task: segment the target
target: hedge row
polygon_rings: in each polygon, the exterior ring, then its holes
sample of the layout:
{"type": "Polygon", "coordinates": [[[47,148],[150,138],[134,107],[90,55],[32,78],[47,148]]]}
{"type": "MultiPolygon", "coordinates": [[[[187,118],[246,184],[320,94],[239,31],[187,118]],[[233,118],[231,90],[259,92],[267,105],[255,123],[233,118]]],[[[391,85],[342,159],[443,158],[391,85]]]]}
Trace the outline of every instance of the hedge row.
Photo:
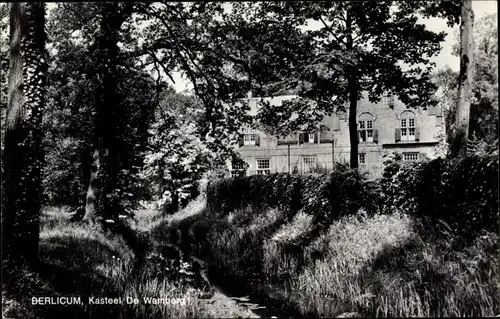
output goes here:
{"type": "Polygon", "coordinates": [[[449,160],[445,159],[437,159],[426,162],[420,162],[407,164],[397,160],[386,163],[384,174],[380,184],[383,191],[380,195],[387,209],[398,209],[419,216],[424,216],[435,220],[439,219],[444,221],[454,230],[466,234],[474,235],[483,229],[497,232],[499,223],[498,188],[498,155],[489,155],[485,156],[471,156],[460,159],[449,160]]]}
{"type": "Polygon", "coordinates": [[[329,174],[309,175],[302,175],[283,173],[277,173],[266,175],[254,175],[246,177],[237,177],[212,181],[207,185],[207,208],[212,213],[220,213],[225,214],[231,211],[249,206],[258,209],[269,208],[277,208],[292,212],[297,212],[302,209],[314,215],[318,220],[325,221],[336,219],[342,216],[355,213],[360,209],[364,209],[370,213],[377,211],[379,207],[377,192],[373,189],[373,185],[357,172],[353,171],[337,171],[329,174]]]}
{"type": "Polygon", "coordinates": [[[499,216],[498,197],[498,155],[494,156],[472,156],[457,160],[437,159],[425,162],[405,163],[396,158],[385,163],[384,177],[376,182],[369,182],[356,171],[343,170],[328,174],[312,175],[301,175],[282,173],[214,180],[207,185],[207,208],[212,213],[226,214],[231,211],[249,206],[258,209],[269,207],[293,212],[297,212],[302,209],[314,215],[317,221],[327,223],[342,216],[356,213],[360,208],[370,213],[381,211],[389,212],[397,210],[421,217],[426,217],[433,221],[443,220],[454,230],[466,234],[474,235],[483,229],[498,231],[499,216]]]}

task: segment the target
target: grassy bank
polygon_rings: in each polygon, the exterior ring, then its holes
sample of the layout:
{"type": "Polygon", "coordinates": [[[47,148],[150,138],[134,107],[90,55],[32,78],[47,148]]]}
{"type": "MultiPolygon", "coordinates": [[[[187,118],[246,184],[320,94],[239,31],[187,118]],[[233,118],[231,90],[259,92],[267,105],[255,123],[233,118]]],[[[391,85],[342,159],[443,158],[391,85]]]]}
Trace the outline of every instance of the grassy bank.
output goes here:
{"type": "Polygon", "coordinates": [[[84,224],[77,224],[69,222],[69,214],[59,209],[48,209],[42,214],[40,240],[40,263],[36,270],[25,270],[13,291],[8,296],[3,289],[2,297],[4,306],[3,316],[7,318],[161,318],[169,317],[182,318],[192,318],[197,316],[196,302],[198,291],[187,286],[176,283],[163,276],[155,267],[144,266],[138,272],[134,272],[135,254],[120,236],[108,234],[84,224]],[[106,305],[88,305],[88,297],[122,297],[123,301],[127,297],[137,298],[152,297],[181,298],[177,304],[146,304],[142,301],[138,304],[106,305]],[[80,297],[82,305],[68,305],[38,306],[30,304],[33,296],[46,297],[69,296],[80,297]]]}
{"type": "Polygon", "coordinates": [[[384,215],[368,215],[363,213],[333,221],[326,228],[318,229],[312,222],[314,218],[304,210],[293,215],[277,209],[256,210],[251,208],[239,209],[226,214],[208,213],[199,202],[165,220],[156,222],[153,232],[157,237],[175,242],[215,265],[225,269],[231,275],[246,278],[259,278],[266,283],[272,283],[281,293],[273,295],[278,301],[292,306],[306,316],[333,317],[348,313],[364,316],[390,317],[397,316],[494,316],[500,314],[500,282],[498,266],[498,234],[485,232],[471,242],[465,242],[457,235],[451,234],[446,224],[436,224],[424,227],[422,222],[400,213],[384,215]]]}

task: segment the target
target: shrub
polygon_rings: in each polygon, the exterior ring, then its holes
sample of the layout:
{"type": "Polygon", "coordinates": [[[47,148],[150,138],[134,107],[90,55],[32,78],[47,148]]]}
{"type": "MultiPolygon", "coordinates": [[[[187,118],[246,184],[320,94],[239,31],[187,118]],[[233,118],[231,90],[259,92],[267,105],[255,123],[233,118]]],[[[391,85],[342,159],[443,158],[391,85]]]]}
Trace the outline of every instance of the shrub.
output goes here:
{"type": "Polygon", "coordinates": [[[245,177],[239,177],[210,181],[207,188],[207,207],[210,212],[226,214],[237,209],[252,207],[256,209],[277,208],[290,212],[297,212],[302,209],[316,216],[318,222],[327,222],[338,218],[344,215],[352,214],[362,208],[370,212],[378,211],[378,196],[375,191],[376,187],[374,183],[367,182],[364,176],[355,171],[341,170],[329,174],[309,175],[302,175],[283,173],[276,173],[268,175],[256,175],[245,177]]]}
{"type": "Polygon", "coordinates": [[[426,162],[410,163],[403,163],[396,159],[387,161],[381,183],[383,191],[382,197],[388,210],[396,208],[408,213],[434,220],[440,219],[449,224],[453,230],[473,236],[483,229],[494,231],[498,230],[498,156],[494,155],[480,156],[475,155],[459,159],[437,159],[426,162]]]}

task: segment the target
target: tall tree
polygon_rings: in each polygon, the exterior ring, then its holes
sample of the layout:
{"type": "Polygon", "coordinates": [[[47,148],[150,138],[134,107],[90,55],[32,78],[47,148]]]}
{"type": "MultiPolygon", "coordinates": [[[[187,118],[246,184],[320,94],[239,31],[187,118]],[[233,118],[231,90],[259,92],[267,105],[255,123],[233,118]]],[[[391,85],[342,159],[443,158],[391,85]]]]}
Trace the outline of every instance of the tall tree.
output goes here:
{"type": "MultiPolygon", "coordinates": [[[[47,25],[49,39],[50,57],[48,101],[53,107],[45,113],[43,122],[47,132],[43,145],[47,151],[47,159],[44,171],[44,180],[46,200],[53,205],[69,205],[70,209],[77,212],[73,217],[80,220],[84,216],[91,172],[92,157],[95,144],[95,119],[97,102],[96,95],[97,68],[101,62],[101,58],[96,52],[96,36],[100,28],[100,19],[103,9],[101,3],[59,3],[50,13],[47,25]]],[[[115,200],[129,216],[145,192],[146,187],[140,182],[138,174],[142,163],[147,140],[147,131],[156,97],[155,81],[147,70],[147,66],[139,57],[134,55],[140,35],[138,30],[139,24],[133,23],[132,19],[126,19],[117,32],[119,51],[116,61],[116,89],[114,93],[117,112],[114,118],[116,125],[115,147],[119,154],[116,169],[119,175],[118,182],[113,188],[115,200]]]]}
{"type": "Polygon", "coordinates": [[[44,113],[44,126],[46,133],[43,145],[46,150],[46,164],[44,168],[44,187],[47,204],[52,205],[67,205],[72,209],[80,211],[85,207],[85,195],[88,188],[90,169],[93,125],[92,118],[92,112],[94,108],[94,93],[92,84],[93,62],[92,55],[88,52],[98,25],[98,9],[96,5],[91,3],[59,3],[50,12],[46,25],[48,35],[49,59],[47,101],[52,107],[44,113]]]}
{"type": "MultiPolygon", "coordinates": [[[[0,127],[0,153],[3,154],[4,146],[4,140],[5,124],[8,101],[8,82],[9,60],[9,13],[10,9],[8,3],[1,3],[0,6],[0,120],[2,124],[0,127]]],[[[0,163],[3,175],[3,157],[0,157],[0,163]]]]}
{"type": "MultiPolygon", "coordinates": [[[[483,17],[474,22],[474,61],[473,65],[474,79],[472,83],[472,95],[469,124],[468,152],[491,153],[498,149],[498,51],[498,45],[497,14],[491,14],[483,17]]],[[[449,143],[453,137],[451,128],[455,121],[456,111],[458,103],[458,85],[459,73],[454,71],[449,66],[437,71],[434,77],[435,81],[441,90],[439,96],[442,104],[446,106],[446,124],[449,143]]],[[[456,42],[452,48],[452,54],[459,57],[461,45],[460,32],[456,33],[456,42]]]]}
{"type": "Polygon", "coordinates": [[[471,103],[469,126],[469,144],[475,144],[476,151],[483,152],[498,152],[498,130],[499,126],[498,101],[498,38],[497,13],[485,16],[474,22],[474,56],[473,67],[474,79],[472,87],[473,95],[471,103]]]}
{"type": "Polygon", "coordinates": [[[41,124],[45,98],[46,75],[45,28],[45,5],[41,3],[12,3],[10,9],[10,57],[7,118],[5,127],[4,172],[2,176],[2,247],[4,260],[13,263],[8,265],[31,264],[38,260],[39,224],[41,205],[41,173],[43,157],[41,124]]]}
{"type": "Polygon", "coordinates": [[[131,17],[134,7],[134,3],[103,3],[99,5],[101,9],[99,27],[95,40],[93,50],[95,66],[94,86],[95,108],[94,131],[95,129],[92,171],[90,179],[86,202],[86,207],[84,219],[92,221],[98,220],[116,222],[124,212],[120,204],[120,196],[118,196],[116,188],[120,172],[119,127],[118,119],[120,103],[118,97],[118,69],[120,30],[124,22],[131,17]]]}
{"type": "Polygon", "coordinates": [[[450,149],[450,156],[455,157],[461,157],[467,155],[467,148],[469,129],[470,108],[472,99],[473,71],[474,56],[473,51],[473,35],[474,13],[472,9],[472,0],[462,0],[461,11],[460,42],[460,69],[458,87],[459,94],[457,107],[455,113],[455,121],[451,131],[452,137],[449,145],[450,149]]]}
{"type": "MultiPolygon", "coordinates": [[[[232,155],[238,129],[248,120],[246,105],[236,105],[238,100],[245,97],[248,90],[248,81],[240,76],[235,70],[241,62],[226,54],[229,50],[225,50],[221,43],[230,35],[226,33],[222,21],[225,14],[221,3],[207,3],[203,2],[189,3],[163,2],[157,6],[150,6],[143,9],[144,14],[153,22],[144,29],[145,40],[143,44],[143,51],[151,53],[151,57],[162,69],[162,75],[170,76],[173,71],[181,71],[191,81],[195,93],[205,109],[203,125],[199,128],[202,141],[212,150],[220,154],[221,161],[225,157],[232,155]]],[[[244,65],[248,65],[248,58],[245,54],[242,61],[244,65]]]]}
{"type": "MultiPolygon", "coordinates": [[[[296,91],[302,98],[312,100],[319,110],[331,113],[337,108],[349,107],[350,163],[352,168],[358,167],[358,139],[356,115],[358,102],[363,92],[367,92],[370,100],[376,103],[385,93],[392,93],[408,106],[426,108],[432,101],[431,97],[435,89],[429,78],[433,65],[429,60],[440,52],[440,44],[444,39],[445,34],[428,31],[424,25],[417,22],[420,15],[431,16],[442,16],[448,18],[450,23],[456,22],[456,3],[442,5],[428,4],[422,1],[412,2],[382,1],[372,2],[338,1],[336,2],[291,2],[274,3],[268,2],[254,5],[262,21],[275,21],[269,24],[269,29],[301,30],[304,37],[314,44],[308,55],[286,72],[281,72],[291,83],[295,83],[296,91]],[[313,21],[318,27],[305,27],[313,21]]],[[[296,47],[297,42],[293,36],[293,41],[283,41],[282,46],[296,47]]],[[[305,103],[297,99],[297,108],[303,110],[305,103]]],[[[258,53],[266,55],[265,50],[258,53]]]]}
{"type": "Polygon", "coordinates": [[[164,213],[173,213],[179,208],[184,206],[189,200],[198,195],[197,183],[205,172],[210,169],[217,160],[217,154],[212,153],[201,141],[200,128],[203,122],[204,114],[202,105],[194,96],[176,93],[172,89],[163,93],[155,115],[155,120],[150,129],[149,145],[144,164],[143,176],[152,191],[152,198],[164,213]]]}

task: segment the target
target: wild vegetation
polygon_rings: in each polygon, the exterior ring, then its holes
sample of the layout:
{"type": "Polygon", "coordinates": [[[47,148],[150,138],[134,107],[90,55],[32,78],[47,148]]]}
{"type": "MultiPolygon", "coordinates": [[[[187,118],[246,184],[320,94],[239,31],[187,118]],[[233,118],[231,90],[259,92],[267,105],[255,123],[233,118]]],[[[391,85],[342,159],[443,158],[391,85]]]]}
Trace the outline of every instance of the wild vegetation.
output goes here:
{"type": "MultiPolygon", "coordinates": [[[[373,206],[363,187],[349,187],[354,173],[326,176],[297,176],[304,181],[314,180],[315,191],[286,182],[285,175],[255,176],[222,180],[208,186],[206,207],[197,207],[196,211],[188,210],[175,214],[175,218],[158,224],[154,230],[157,236],[177,243],[186,250],[208,260],[230,275],[245,281],[260,279],[262,292],[275,303],[294,308],[307,317],[332,317],[352,312],[360,316],[406,317],[419,316],[492,316],[499,313],[500,274],[498,270],[498,175],[494,174],[498,166],[498,157],[481,161],[475,157],[444,165],[439,161],[420,164],[423,168],[401,168],[397,160],[386,165],[386,177],[381,188],[374,192],[373,197],[382,195],[384,206],[373,206]],[[324,193],[318,181],[330,182],[336,179],[345,186],[330,193],[324,193]],[[480,181],[485,184],[467,188],[470,192],[465,192],[456,179],[480,181]],[[304,205],[297,204],[293,210],[290,205],[277,202],[277,198],[301,198],[304,205]],[[282,188],[300,194],[292,196],[275,196],[282,188]],[[332,207],[327,202],[341,198],[344,205],[332,207]],[[437,165],[442,171],[429,171],[437,165]],[[492,191],[478,191],[483,186],[492,191]],[[271,283],[274,290],[265,289],[271,283]],[[486,174],[481,178],[474,178],[479,174],[486,174]],[[314,203],[322,203],[325,210],[314,203]]],[[[368,183],[359,178],[357,183],[368,183]]]]}
{"type": "Polygon", "coordinates": [[[126,242],[124,238],[110,232],[102,232],[96,227],[85,224],[76,224],[70,220],[71,215],[69,211],[62,209],[45,209],[42,215],[40,237],[40,263],[36,272],[26,270],[12,289],[23,292],[23,298],[14,298],[2,294],[4,302],[3,316],[9,318],[86,318],[90,315],[97,318],[139,318],[150,317],[159,318],[163,317],[192,318],[197,316],[197,300],[203,293],[200,288],[179,277],[178,269],[167,270],[155,257],[156,252],[150,251],[145,257],[147,261],[143,264],[137,263],[137,255],[126,242]],[[58,306],[33,305],[31,297],[79,297],[83,305],[58,306]],[[96,304],[88,304],[88,298],[96,298],[107,297],[116,298],[120,297],[125,301],[127,297],[142,300],[137,304],[104,305],[96,304]],[[179,298],[179,303],[147,304],[141,298],[162,297],[172,299],[179,298]]]}
{"type": "Polygon", "coordinates": [[[474,21],[470,0],[358,3],[354,2],[234,3],[205,2],[107,3],[0,3],[0,86],[2,170],[2,316],[20,318],[187,318],[213,316],[250,316],[250,312],[214,312],[213,287],[191,254],[199,257],[234,281],[234,286],[249,286],[264,304],[274,304],[302,316],[488,316],[499,315],[498,224],[498,34],[493,15],[474,21]],[[438,101],[446,108],[448,146],[441,159],[406,165],[396,158],[387,162],[382,180],[369,182],[357,170],[356,107],[360,91],[367,90],[373,102],[385,92],[393,92],[410,107],[424,108],[438,101]],[[350,104],[349,125],[351,145],[350,168],[340,164],[333,173],[317,169],[311,174],[276,174],[224,179],[225,161],[240,159],[235,149],[242,126],[259,127],[277,136],[315,127],[325,114],[345,109],[345,102],[350,104]],[[444,33],[431,32],[417,18],[445,18],[449,25],[463,24],[453,52],[462,59],[460,73],[447,69],[435,71],[430,59],[439,53],[444,33]],[[248,116],[249,105],[243,101],[249,91],[261,96],[295,93],[299,97],[278,107],[266,106],[256,116],[248,116]],[[183,302],[175,304],[124,303],[118,306],[87,304],[88,297],[142,297],[180,298],[183,302]],[[35,306],[30,299],[34,297],[80,297],[83,305],[35,306]],[[171,84],[179,73],[193,85],[191,90],[176,93],[171,84]],[[315,29],[304,28],[310,21],[320,26],[315,29]]]}

